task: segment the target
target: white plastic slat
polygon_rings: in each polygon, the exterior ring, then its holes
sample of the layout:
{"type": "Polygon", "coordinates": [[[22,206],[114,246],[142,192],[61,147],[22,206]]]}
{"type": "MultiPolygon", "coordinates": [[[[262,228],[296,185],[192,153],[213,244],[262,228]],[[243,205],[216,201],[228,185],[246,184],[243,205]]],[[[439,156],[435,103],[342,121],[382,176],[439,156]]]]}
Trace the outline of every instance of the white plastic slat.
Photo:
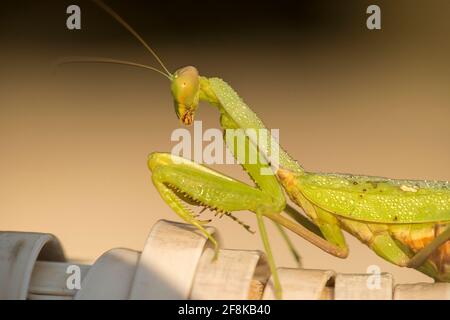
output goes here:
{"type": "Polygon", "coordinates": [[[335,290],[334,294],[336,300],[392,300],[393,296],[393,279],[391,274],[386,273],[382,273],[377,275],[373,274],[337,274],[335,281],[335,290]]]}
{"type": "Polygon", "coordinates": [[[75,300],[98,300],[102,299],[113,300],[124,300],[129,298],[132,283],[136,270],[137,263],[139,258],[139,252],[127,249],[118,248],[110,250],[105,253],[92,265],[82,283],[81,288],[75,295],[75,300]]]}
{"type": "Polygon", "coordinates": [[[230,299],[247,299],[249,296],[249,291],[253,280],[257,280],[265,283],[270,275],[270,271],[266,262],[263,258],[262,252],[258,251],[228,250],[220,250],[219,256],[216,261],[212,261],[214,254],[214,249],[207,248],[201,258],[196,273],[190,299],[219,299],[223,300],[230,299]],[[258,267],[258,274],[256,271],[258,267]]]}
{"type": "Polygon", "coordinates": [[[416,284],[403,284],[395,286],[394,296],[394,300],[450,300],[450,283],[418,283],[416,284]]]}
{"type": "MultiPolygon", "coordinates": [[[[326,285],[331,281],[335,274],[332,270],[313,270],[303,269],[281,268],[277,268],[283,292],[282,293],[283,299],[290,300],[318,300],[326,297],[329,295],[326,285]]],[[[273,283],[273,279],[271,278],[264,291],[263,300],[271,300],[275,299],[273,283]]]]}
{"type": "Polygon", "coordinates": [[[80,274],[80,281],[82,281],[89,270],[90,266],[71,263],[52,262],[42,261],[37,261],[34,268],[29,288],[29,294],[56,296],[74,296],[78,289],[69,289],[67,285],[68,277],[72,275],[72,273],[68,273],[69,267],[75,265],[79,268],[80,274]]]}
{"type": "Polygon", "coordinates": [[[27,298],[30,280],[36,260],[40,257],[44,260],[65,261],[63,251],[57,239],[53,236],[49,234],[18,232],[0,232],[0,299],[18,299],[22,300],[27,298]]]}
{"type": "MultiPolygon", "coordinates": [[[[206,237],[199,232],[194,226],[162,220],[160,220],[154,226],[150,233],[140,258],[131,290],[130,299],[188,299],[199,260],[207,241],[206,237]]],[[[207,230],[212,233],[216,230],[208,226],[207,230]]]]}
{"type": "Polygon", "coordinates": [[[61,295],[48,295],[32,294],[28,294],[27,300],[73,300],[73,296],[61,295]]]}
{"type": "MultiPolygon", "coordinates": [[[[105,253],[91,266],[64,262],[64,255],[58,240],[50,234],[15,232],[0,232],[0,299],[62,300],[75,298],[80,299],[234,299],[274,299],[272,280],[267,281],[269,270],[264,253],[256,251],[221,250],[218,261],[212,261],[213,251],[208,245],[208,241],[195,227],[185,224],[161,220],[152,229],[142,253],[126,249],[114,249],[105,253]],[[81,291],[69,290],[66,282],[72,274],[66,272],[71,264],[80,267],[82,284],[81,291]]],[[[284,299],[359,299],[363,300],[376,299],[443,299],[450,300],[450,283],[431,283],[401,284],[393,288],[393,277],[389,274],[338,274],[335,278],[333,271],[280,268],[279,273],[282,286],[284,299]]],[[[208,228],[209,232],[214,232],[214,228],[208,228]]]]}

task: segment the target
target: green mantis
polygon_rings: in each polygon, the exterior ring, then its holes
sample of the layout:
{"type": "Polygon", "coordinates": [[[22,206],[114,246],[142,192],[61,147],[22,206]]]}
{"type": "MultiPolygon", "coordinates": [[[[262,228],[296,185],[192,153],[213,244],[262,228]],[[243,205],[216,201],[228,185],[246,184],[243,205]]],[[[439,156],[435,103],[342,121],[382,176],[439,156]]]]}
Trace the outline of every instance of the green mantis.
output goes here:
{"type": "Polygon", "coordinates": [[[256,153],[262,155],[255,163],[240,163],[256,184],[249,185],[201,165],[167,153],[154,152],[148,157],[148,166],[152,174],[152,181],[164,201],[185,221],[197,227],[213,244],[218,252],[218,243],[204,227],[210,220],[202,220],[187,207],[187,203],[213,209],[234,219],[233,212],[247,210],[255,214],[263,243],[272,273],[277,297],[281,298],[281,289],[265,225],[265,218],[272,220],[284,234],[284,229],[288,229],[332,255],[342,258],[348,257],[348,249],[342,231],[346,231],[356,237],[384,259],[399,266],[415,268],[438,281],[450,282],[450,183],[442,181],[394,180],[386,178],[346,174],[325,174],[306,171],[271,138],[269,144],[261,146],[245,132],[249,129],[267,129],[261,120],[226,82],[218,78],[209,78],[199,75],[197,69],[191,66],[178,69],[172,75],[154,52],[136,32],[111,9],[99,1],[94,1],[135,36],[157,60],[164,70],[125,61],[95,58],[82,61],[115,63],[147,68],[161,73],[169,79],[177,117],[186,125],[190,125],[193,121],[199,102],[203,101],[216,108],[220,116],[220,124],[223,131],[235,130],[235,137],[225,140],[232,153],[237,157],[238,150],[235,142],[241,138],[245,141],[245,154],[256,153]],[[270,160],[270,153],[266,145],[278,146],[279,156],[276,167],[270,160]],[[285,194],[304,211],[308,219],[286,203],[285,194]],[[262,169],[271,170],[273,174],[262,174],[262,169]]]}

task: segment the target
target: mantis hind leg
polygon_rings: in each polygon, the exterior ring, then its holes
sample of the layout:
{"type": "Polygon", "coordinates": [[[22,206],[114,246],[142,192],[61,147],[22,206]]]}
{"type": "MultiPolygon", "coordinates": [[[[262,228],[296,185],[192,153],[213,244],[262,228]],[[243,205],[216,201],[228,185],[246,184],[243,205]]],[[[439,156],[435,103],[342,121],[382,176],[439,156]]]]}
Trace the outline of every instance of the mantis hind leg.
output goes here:
{"type": "Polygon", "coordinates": [[[430,223],[402,225],[392,225],[388,226],[391,234],[395,241],[405,253],[407,256],[401,264],[404,266],[416,269],[428,275],[438,281],[449,282],[448,269],[448,254],[450,247],[450,223],[430,223]]]}
{"type": "MultiPolygon", "coordinates": [[[[390,262],[401,267],[411,267],[410,262],[411,250],[400,241],[397,241],[397,237],[395,231],[394,234],[391,226],[380,224],[369,224],[353,220],[342,219],[341,222],[345,229],[354,235],[373,250],[377,255],[390,262]]],[[[415,268],[428,275],[435,278],[435,274],[433,266],[428,262],[426,262],[415,268]]]]}
{"type": "Polygon", "coordinates": [[[313,220],[323,234],[324,238],[328,241],[329,245],[328,249],[332,250],[335,256],[342,258],[347,258],[349,251],[339,222],[335,216],[319,207],[313,206],[316,212],[316,216],[313,220]]]}
{"type": "Polygon", "coordinates": [[[435,251],[442,245],[450,239],[450,225],[448,225],[446,229],[436,237],[426,246],[412,257],[408,262],[408,267],[417,268],[421,267],[426,261],[431,254],[435,251]]]}

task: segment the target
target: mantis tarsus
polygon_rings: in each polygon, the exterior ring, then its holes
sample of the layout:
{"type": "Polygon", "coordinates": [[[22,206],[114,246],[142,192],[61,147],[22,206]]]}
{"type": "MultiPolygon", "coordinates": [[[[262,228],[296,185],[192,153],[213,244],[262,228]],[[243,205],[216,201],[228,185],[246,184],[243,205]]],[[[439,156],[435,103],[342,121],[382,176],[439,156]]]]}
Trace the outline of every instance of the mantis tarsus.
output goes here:
{"type": "MultiPolygon", "coordinates": [[[[280,147],[279,166],[274,170],[273,175],[261,175],[261,168],[272,168],[268,163],[259,161],[253,164],[241,163],[257,186],[251,186],[196,163],[165,153],[154,152],[149,156],[148,165],[152,173],[153,183],[166,203],[185,221],[196,226],[214,245],[218,253],[218,244],[214,238],[203,226],[210,221],[200,220],[184,203],[195,204],[216,210],[235,219],[231,212],[247,210],[255,213],[266,253],[273,276],[276,296],[281,298],[281,289],[263,218],[268,218],[275,222],[281,231],[285,228],[299,235],[330,254],[342,258],[348,257],[348,249],[341,229],[345,230],[367,245],[378,255],[396,265],[415,268],[438,281],[450,282],[450,186],[448,182],[440,181],[396,180],[386,178],[345,174],[327,174],[307,172],[289,155],[280,147]],[[286,205],[285,194],[307,214],[309,220],[293,208],[286,205]]],[[[150,69],[159,72],[169,79],[177,116],[186,126],[191,124],[200,101],[204,101],[218,109],[222,129],[265,129],[264,124],[227,83],[220,79],[200,76],[196,68],[190,66],[179,69],[171,74],[148,44],[119,16],[101,1],[94,1],[137,38],[157,60],[164,70],[131,62],[100,58],[78,59],[70,62],[98,62],[123,64],[150,69]]],[[[254,143],[241,131],[246,144],[246,152],[265,152],[264,148],[254,143]]],[[[233,146],[231,152],[237,153],[233,146]]]]}

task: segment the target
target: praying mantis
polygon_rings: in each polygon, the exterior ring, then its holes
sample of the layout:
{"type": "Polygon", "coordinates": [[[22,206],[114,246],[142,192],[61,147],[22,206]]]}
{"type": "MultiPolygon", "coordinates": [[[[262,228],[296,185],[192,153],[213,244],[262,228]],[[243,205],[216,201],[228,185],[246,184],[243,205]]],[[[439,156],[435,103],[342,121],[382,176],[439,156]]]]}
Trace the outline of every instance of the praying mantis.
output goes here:
{"type": "MultiPolygon", "coordinates": [[[[177,116],[184,125],[191,125],[200,102],[204,101],[219,111],[221,130],[236,130],[237,134],[233,139],[225,142],[235,157],[238,151],[234,140],[241,138],[245,141],[245,153],[259,153],[263,157],[254,163],[240,163],[256,185],[250,185],[215,171],[205,166],[168,153],[154,152],[149,155],[148,166],[152,174],[152,181],[161,197],[178,216],[188,223],[194,225],[214,246],[217,258],[219,246],[213,235],[204,227],[211,220],[202,220],[185,204],[192,204],[218,211],[222,215],[227,215],[241,223],[232,213],[238,211],[249,211],[254,213],[272,274],[276,297],[281,299],[282,291],[264,220],[268,218],[275,223],[285,238],[292,252],[296,253],[285,232],[285,228],[302,237],[326,252],[340,258],[346,258],[349,252],[342,230],[352,234],[381,257],[397,266],[414,268],[438,281],[450,282],[450,183],[446,181],[397,180],[380,177],[346,174],[332,174],[308,172],[284,150],[278,145],[279,155],[277,166],[270,162],[269,150],[266,145],[261,145],[245,133],[249,129],[266,129],[262,121],[226,82],[218,78],[201,76],[195,67],[189,66],[181,68],[171,73],[154,51],[133,28],[109,7],[100,1],[93,1],[130,32],[156,59],[162,70],[150,66],[127,61],[104,58],[69,59],[65,62],[115,63],[149,69],[159,73],[168,78],[177,116]],[[307,217],[286,203],[286,196],[304,211],[307,217]],[[262,174],[262,169],[269,169],[274,174],[262,174]]],[[[278,144],[270,138],[270,144],[278,144]]]]}

